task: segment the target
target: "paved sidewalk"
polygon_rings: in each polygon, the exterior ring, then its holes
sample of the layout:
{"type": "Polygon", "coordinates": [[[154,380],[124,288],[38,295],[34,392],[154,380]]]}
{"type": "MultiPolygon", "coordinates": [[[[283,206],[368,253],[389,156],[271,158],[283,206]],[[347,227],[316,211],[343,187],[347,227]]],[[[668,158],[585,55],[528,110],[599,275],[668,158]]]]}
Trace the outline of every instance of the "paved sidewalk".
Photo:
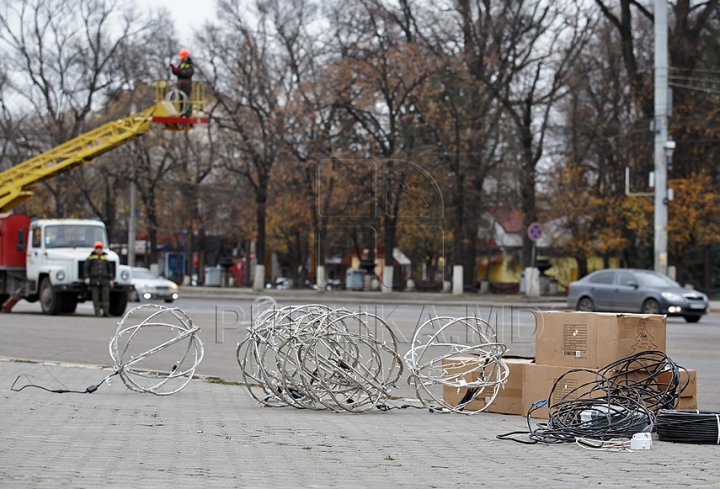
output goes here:
{"type": "Polygon", "coordinates": [[[24,488],[171,487],[360,487],[516,487],[646,487],[667,486],[720,487],[720,466],[717,462],[718,447],[663,443],[655,440],[651,450],[631,453],[592,452],[573,445],[524,445],[495,439],[496,434],[525,428],[523,417],[481,413],[473,416],[428,413],[418,409],[403,409],[354,415],[286,408],[265,408],[255,405],[241,387],[194,380],[181,392],[166,398],[131,392],[116,378],[112,385],[104,385],[94,394],[52,394],[34,388],[12,393],[10,386],[19,374],[33,375],[35,384],[57,388],[53,377],[78,390],[103,380],[109,370],[0,361],[0,487],[24,488]]]}

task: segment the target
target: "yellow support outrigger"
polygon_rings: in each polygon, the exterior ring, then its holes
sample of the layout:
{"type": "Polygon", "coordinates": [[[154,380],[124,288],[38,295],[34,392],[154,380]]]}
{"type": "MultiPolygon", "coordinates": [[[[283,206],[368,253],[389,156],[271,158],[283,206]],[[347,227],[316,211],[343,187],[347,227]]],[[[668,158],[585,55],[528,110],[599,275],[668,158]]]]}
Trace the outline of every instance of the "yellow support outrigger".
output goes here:
{"type": "Polygon", "coordinates": [[[164,80],[156,83],[155,94],[155,105],[141,113],[133,114],[125,118],[113,121],[78,136],[46,152],[36,156],[0,173],[0,212],[7,212],[31,196],[36,184],[82,164],[87,164],[97,157],[148,132],[151,123],[165,124],[165,130],[189,130],[196,124],[209,122],[205,112],[205,92],[203,83],[193,82],[190,100],[180,96],[174,86],[164,80]],[[191,104],[191,117],[180,117],[184,104],[191,104]]]}

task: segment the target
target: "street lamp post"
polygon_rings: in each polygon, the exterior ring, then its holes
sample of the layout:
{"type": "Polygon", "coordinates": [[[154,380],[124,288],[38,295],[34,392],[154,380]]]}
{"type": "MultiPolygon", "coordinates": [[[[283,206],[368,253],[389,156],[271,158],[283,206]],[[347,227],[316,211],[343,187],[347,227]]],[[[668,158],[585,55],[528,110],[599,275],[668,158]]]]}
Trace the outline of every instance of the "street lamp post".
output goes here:
{"type": "Polygon", "coordinates": [[[666,152],[668,140],[668,47],[667,0],[655,0],[654,25],[655,48],[654,57],[654,163],[655,181],[654,204],[654,271],[667,275],[667,223],[668,219],[667,198],[667,159],[666,152]]]}

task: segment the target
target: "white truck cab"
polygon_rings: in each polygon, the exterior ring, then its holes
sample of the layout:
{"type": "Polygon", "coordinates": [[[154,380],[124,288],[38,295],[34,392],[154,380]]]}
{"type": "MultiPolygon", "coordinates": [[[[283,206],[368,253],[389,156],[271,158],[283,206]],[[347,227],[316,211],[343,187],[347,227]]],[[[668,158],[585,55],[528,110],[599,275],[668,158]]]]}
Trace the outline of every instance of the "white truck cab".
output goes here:
{"type": "Polygon", "coordinates": [[[105,226],[101,221],[92,220],[58,219],[56,220],[36,220],[31,222],[27,243],[26,266],[26,276],[29,295],[40,300],[43,312],[51,314],[74,312],[78,302],[83,302],[91,299],[90,291],[84,281],[84,263],[92,251],[94,243],[98,241],[103,242],[114,276],[114,281],[110,296],[110,315],[120,316],[124,313],[132,286],[132,268],[121,264],[117,253],[108,250],[108,241],[105,226]]]}

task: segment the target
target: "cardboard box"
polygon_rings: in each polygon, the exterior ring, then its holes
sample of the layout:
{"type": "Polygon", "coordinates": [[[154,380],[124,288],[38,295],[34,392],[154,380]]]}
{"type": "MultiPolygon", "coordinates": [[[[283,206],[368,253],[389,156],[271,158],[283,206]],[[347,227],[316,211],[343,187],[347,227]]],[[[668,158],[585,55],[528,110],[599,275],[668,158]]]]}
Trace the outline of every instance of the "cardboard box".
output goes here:
{"type": "Polygon", "coordinates": [[[629,355],[648,350],[666,351],[666,320],[664,315],[651,315],[548,311],[536,313],[536,364],[545,365],[597,369],[629,355]]]}
{"type": "MultiPolygon", "coordinates": [[[[524,367],[524,374],[522,403],[526,411],[530,409],[533,403],[542,399],[547,399],[549,404],[557,403],[567,394],[571,394],[570,398],[576,398],[588,392],[595,384],[597,377],[593,371],[584,370],[568,373],[575,369],[571,367],[566,367],[529,364],[524,367]],[[564,374],[562,384],[557,386],[552,398],[549,397],[554,384],[564,374]],[[586,388],[581,388],[585,384],[589,384],[586,388]]],[[[681,382],[689,381],[688,385],[681,395],[677,409],[697,409],[697,402],[696,371],[689,369],[687,373],[681,372],[681,382]]],[[[548,405],[532,412],[531,417],[548,419],[548,405]]],[[[666,378],[665,382],[670,382],[670,373],[661,373],[658,377],[659,385],[666,378]]]]}
{"type": "Polygon", "coordinates": [[[529,365],[531,365],[533,360],[529,358],[515,358],[509,357],[504,359],[509,369],[509,375],[506,383],[499,391],[494,401],[488,407],[486,411],[496,413],[526,416],[527,409],[523,402],[524,376],[524,369],[529,365]]]}
{"type": "MultiPolygon", "coordinates": [[[[503,359],[508,366],[509,374],[505,386],[501,387],[494,401],[487,407],[486,411],[495,413],[525,415],[526,411],[522,403],[524,368],[533,361],[529,358],[507,357],[503,359]]],[[[447,376],[462,374],[472,369],[477,360],[469,357],[452,357],[443,360],[442,365],[447,376]]],[[[467,388],[447,386],[443,385],[443,399],[448,405],[457,406],[467,393],[467,388]]],[[[471,411],[483,409],[492,393],[490,390],[487,397],[483,396],[468,404],[464,409],[471,411]]],[[[477,380],[477,371],[462,376],[466,382],[472,382],[477,380]]]]}
{"type": "MultiPolygon", "coordinates": [[[[533,403],[545,399],[548,404],[553,404],[561,400],[566,395],[570,395],[571,400],[585,394],[592,388],[597,377],[594,372],[584,370],[568,373],[575,367],[567,367],[530,364],[525,366],[524,371],[522,402],[527,414],[533,403]],[[554,383],[565,374],[561,384],[557,386],[552,398],[550,396],[554,383]],[[586,387],[582,386],[592,383],[586,387]]],[[[532,412],[530,417],[548,419],[548,405],[532,412]]]]}
{"type": "MultiPolygon", "coordinates": [[[[697,372],[692,369],[687,369],[687,371],[680,370],[680,388],[685,387],[680,394],[681,398],[690,397],[695,397],[697,393],[697,372]]],[[[670,371],[660,373],[657,378],[658,383],[661,387],[668,384],[672,378],[670,371]]]]}
{"type": "Polygon", "coordinates": [[[697,396],[692,396],[690,397],[681,397],[678,404],[676,408],[678,410],[686,410],[690,409],[695,410],[699,409],[698,407],[697,396]]]}
{"type": "MultiPolygon", "coordinates": [[[[691,368],[686,370],[680,370],[680,388],[684,387],[681,393],[681,397],[694,397],[697,393],[697,372],[691,368]]],[[[657,374],[654,384],[660,390],[665,390],[672,379],[672,375],[670,371],[665,371],[657,374]]],[[[647,373],[642,371],[629,373],[626,377],[615,379],[618,382],[622,383],[624,378],[641,381],[647,378],[647,373]]]]}

